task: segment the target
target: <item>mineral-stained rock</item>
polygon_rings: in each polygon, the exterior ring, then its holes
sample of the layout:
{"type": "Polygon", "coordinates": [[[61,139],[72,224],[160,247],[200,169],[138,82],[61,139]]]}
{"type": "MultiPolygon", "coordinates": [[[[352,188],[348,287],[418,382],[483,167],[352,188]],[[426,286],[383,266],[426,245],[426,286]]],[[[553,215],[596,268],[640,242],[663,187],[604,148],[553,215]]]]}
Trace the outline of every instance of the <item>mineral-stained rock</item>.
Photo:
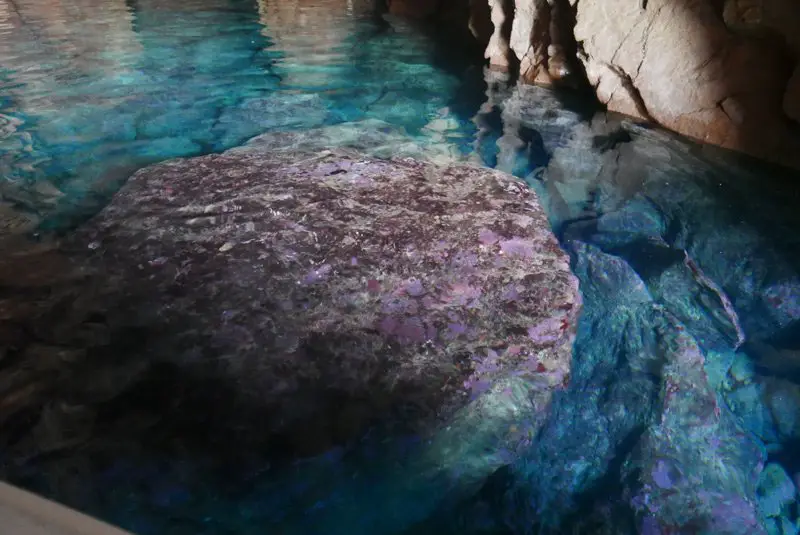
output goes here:
{"type": "MultiPolygon", "coordinates": [[[[378,160],[350,150],[292,151],[263,137],[246,146],[220,154],[156,164],[135,174],[106,209],[67,239],[61,248],[77,265],[93,270],[92,292],[81,299],[92,323],[103,330],[104,340],[92,344],[90,357],[110,369],[102,384],[114,383],[113,362],[130,363],[132,350],[141,365],[124,367],[117,390],[96,392],[95,382],[59,386],[59,393],[69,392],[68,406],[82,406],[81,425],[111,425],[106,442],[92,442],[87,451],[102,451],[107,440],[151,441],[168,435],[191,452],[226,446],[236,452],[268,451],[295,456],[313,454],[362,436],[370,428],[383,437],[411,431],[425,438],[410,456],[396,458],[372,479],[317,489],[298,533],[313,533],[332,522],[346,532],[385,532],[420,519],[448,495],[472,491],[493,471],[510,461],[547,412],[553,392],[568,383],[574,327],[582,304],[576,281],[532,190],[502,172],[461,165],[441,166],[412,159],[378,160]],[[133,421],[150,420],[147,439],[135,435],[133,421]],[[345,505],[329,500],[331,493],[353,497],[345,505]],[[350,510],[369,498],[369,510],[350,510]]],[[[41,451],[72,444],[56,421],[64,411],[55,405],[44,425],[56,434],[41,451]]],[[[66,347],[80,346],[76,332],[66,331],[66,347]]],[[[81,426],[80,437],[92,432],[81,426]]]]}
{"type": "Polygon", "coordinates": [[[524,186],[499,173],[468,167],[441,168],[413,161],[390,162],[366,159],[355,153],[328,151],[317,154],[268,153],[241,149],[221,155],[171,162],[138,172],[107,209],[75,235],[75,244],[96,243],[94,260],[101,263],[129,321],[159,326],[159,334],[150,345],[150,357],[235,384],[241,400],[257,405],[265,419],[264,432],[295,434],[315,420],[318,426],[336,426],[336,416],[319,414],[323,406],[336,412],[353,403],[361,407],[365,424],[388,410],[412,403],[423,415],[444,415],[513,372],[532,378],[544,392],[565,382],[569,366],[569,341],[579,303],[573,277],[535,199],[524,186]]]}

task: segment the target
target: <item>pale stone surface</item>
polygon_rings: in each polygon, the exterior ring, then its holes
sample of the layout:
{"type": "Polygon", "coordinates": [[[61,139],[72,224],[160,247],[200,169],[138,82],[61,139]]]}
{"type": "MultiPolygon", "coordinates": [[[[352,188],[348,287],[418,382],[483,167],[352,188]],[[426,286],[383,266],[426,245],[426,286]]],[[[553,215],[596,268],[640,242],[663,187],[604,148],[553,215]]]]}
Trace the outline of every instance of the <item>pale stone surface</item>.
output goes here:
{"type": "Polygon", "coordinates": [[[132,535],[107,524],[95,520],[78,512],[0,482],[0,522],[5,533],[16,535],[132,535]]]}
{"type": "MultiPolygon", "coordinates": [[[[494,7],[504,24],[513,16],[509,49],[520,62],[520,80],[529,83],[549,84],[563,79],[574,80],[569,61],[579,61],[599,100],[611,110],[658,123],[670,129],[696,139],[794,167],[800,166],[800,143],[794,122],[800,120],[800,69],[800,10],[792,0],[729,0],[725,3],[706,1],[647,0],[643,2],[574,0],[516,0],[514,10],[494,7]],[[574,52],[564,45],[568,43],[576,45],[574,52]]],[[[496,22],[496,29],[485,55],[493,65],[506,66],[503,36],[496,22]]]]}
{"type": "Polygon", "coordinates": [[[510,41],[511,48],[520,62],[520,77],[527,82],[533,82],[547,83],[549,80],[547,72],[547,47],[549,43],[549,7],[545,0],[517,0],[510,41]]]}
{"type": "Polygon", "coordinates": [[[785,91],[785,67],[780,52],[769,40],[734,35],[710,2],[679,3],[668,0],[654,0],[647,3],[646,9],[640,4],[615,0],[600,3],[584,1],[578,3],[575,37],[583,46],[585,64],[589,80],[597,89],[598,97],[613,110],[654,120],[667,127],[706,142],[748,152],[761,157],[793,160],[794,155],[782,151],[788,134],[778,106],[785,91]]]}
{"type": "Polygon", "coordinates": [[[506,25],[513,17],[513,11],[509,12],[510,3],[505,0],[489,0],[489,5],[491,10],[490,15],[494,30],[489,40],[484,56],[488,60],[491,66],[502,69],[508,69],[510,65],[511,50],[507,35],[504,30],[506,25]]]}

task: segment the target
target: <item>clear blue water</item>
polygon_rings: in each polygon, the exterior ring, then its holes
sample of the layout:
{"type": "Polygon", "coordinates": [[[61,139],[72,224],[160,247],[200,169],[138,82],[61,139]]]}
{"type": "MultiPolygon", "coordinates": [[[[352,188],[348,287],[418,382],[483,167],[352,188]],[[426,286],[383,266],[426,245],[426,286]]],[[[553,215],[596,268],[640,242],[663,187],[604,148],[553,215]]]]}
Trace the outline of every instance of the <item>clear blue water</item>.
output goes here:
{"type": "MultiPolygon", "coordinates": [[[[40,195],[19,193],[21,206],[51,226],[69,225],[77,214],[92,214],[134,169],[155,161],[223,150],[269,130],[306,128],[374,117],[405,128],[412,136],[443,111],[458,115],[447,107],[467,89],[463,71],[468,65],[456,50],[447,69],[437,65],[431,38],[405,24],[377,23],[370,0],[293,2],[235,0],[217,1],[198,0],[114,2],[86,1],[56,3],[35,0],[3,3],[0,13],[0,119],[3,123],[1,170],[10,190],[39,191],[40,195]]],[[[443,137],[467,148],[471,126],[467,111],[443,137]]]]}
{"type": "MultiPolygon", "coordinates": [[[[666,134],[575,108],[571,98],[535,88],[517,88],[475,63],[469,47],[443,42],[430,29],[376,16],[370,0],[247,1],[229,0],[0,0],[0,232],[66,231],[101,208],[133,170],[156,161],[223,150],[264,132],[328,127],[381,128],[375,120],[400,128],[404,139],[439,157],[497,167],[525,179],[538,193],[580,280],[586,306],[576,342],[572,384],[556,401],[551,420],[524,452],[518,452],[478,492],[441,504],[436,489],[398,496],[406,514],[400,523],[380,500],[392,486],[374,470],[367,482],[351,483],[361,454],[339,451],[282,468],[257,458],[239,460],[236,471],[212,456],[128,455],[129,449],[89,470],[79,455],[39,459],[8,472],[17,482],[144,535],[191,533],[526,533],[644,533],[648,512],[629,480],[655,463],[681,474],[702,474],[702,481],[684,485],[674,477],[669,484],[687,510],[711,490],[719,504],[741,494],[757,504],[758,522],[772,533],[796,533],[799,520],[795,483],[800,473],[800,301],[799,177],[795,173],[768,167],[666,134]],[[659,402],[665,374],[653,371],[653,361],[674,362],[677,332],[686,332],[703,356],[706,377],[723,423],[713,430],[716,450],[697,438],[693,422],[662,422],[659,402]],[[362,503],[355,518],[335,514],[336,503],[362,503]],[[654,429],[673,437],[668,443],[651,438],[654,429]],[[770,478],[758,475],[765,464],[770,478]]],[[[689,391],[682,402],[690,414],[704,411],[702,396],[689,391]]],[[[728,513],[713,508],[717,527],[728,513]]]]}

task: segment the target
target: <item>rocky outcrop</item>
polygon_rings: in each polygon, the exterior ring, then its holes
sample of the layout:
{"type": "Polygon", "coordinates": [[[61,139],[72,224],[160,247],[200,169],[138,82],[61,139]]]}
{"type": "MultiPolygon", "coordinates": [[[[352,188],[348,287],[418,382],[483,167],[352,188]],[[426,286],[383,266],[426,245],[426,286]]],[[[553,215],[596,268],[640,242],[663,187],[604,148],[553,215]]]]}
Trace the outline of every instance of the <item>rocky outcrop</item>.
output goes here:
{"type": "Polygon", "coordinates": [[[315,449],[348,437],[386,412],[413,404],[421,414],[443,416],[514,370],[527,373],[546,390],[564,383],[568,374],[569,334],[577,312],[577,298],[565,255],[561,252],[531,194],[506,176],[472,167],[439,168],[414,161],[385,162],[336,151],[313,154],[259,150],[258,140],[247,147],[200,159],[175,161],[138,172],[100,215],[76,234],[78,243],[94,244],[95,255],[124,310],[119,312],[131,323],[157,323],[164,332],[150,343],[151,358],[171,363],[206,378],[231,382],[244,406],[255,406],[267,423],[261,429],[296,442],[313,430],[315,449]]]}
{"type": "MultiPolygon", "coordinates": [[[[575,64],[574,43],[571,33],[573,15],[571,6],[555,0],[525,0],[514,2],[510,0],[490,0],[491,18],[494,29],[485,51],[485,55],[491,66],[502,69],[508,68],[512,63],[519,64],[519,76],[524,82],[549,84],[555,82],[572,83],[575,64]]],[[[474,20],[480,16],[475,2],[471,7],[474,20]]],[[[481,39],[481,35],[473,31],[476,38],[481,39]]]]}
{"type": "Polygon", "coordinates": [[[800,110],[800,62],[800,12],[791,0],[730,0],[721,3],[708,0],[646,0],[642,2],[577,0],[517,0],[514,7],[490,2],[502,15],[494,15],[495,33],[485,50],[491,64],[500,68],[509,65],[503,42],[509,41],[509,49],[519,63],[520,79],[529,83],[573,83],[584,76],[608,109],[655,122],[692,138],[795,167],[800,166],[800,138],[797,133],[800,110]],[[514,18],[509,31],[502,28],[509,18],[514,18]]]}
{"type": "Polygon", "coordinates": [[[510,2],[503,0],[489,0],[490,12],[490,18],[493,28],[484,56],[489,62],[490,66],[502,69],[507,69],[510,65],[511,52],[509,42],[507,36],[506,26],[513,20],[513,14],[508,14],[510,2]]]}
{"type": "MultiPolygon", "coordinates": [[[[760,157],[800,166],[796,149],[800,144],[799,140],[791,136],[789,114],[782,107],[791,70],[788,41],[780,36],[759,35],[734,22],[743,19],[756,29],[762,29],[760,17],[751,19],[735,7],[727,8],[725,18],[713,2],[680,2],[672,0],[652,0],[644,6],[620,1],[578,3],[575,36],[581,44],[589,82],[596,87],[598,97],[613,110],[653,120],[674,130],[705,142],[747,152],[760,157]]],[[[797,16],[794,27],[800,30],[800,16],[797,16]]]]}
{"type": "Polygon", "coordinates": [[[498,168],[523,175],[539,195],[580,281],[584,304],[575,344],[570,386],[556,397],[547,421],[518,461],[493,476],[482,492],[431,519],[414,533],[473,535],[491,533],[657,534],[698,533],[740,535],[795,533],[797,522],[797,441],[800,434],[800,306],[800,256],[796,233],[779,231],[800,226],[796,203],[796,173],[765,165],[747,166],[727,151],[697,145],[660,129],[644,128],[623,117],[600,113],[593,117],[565,108],[562,94],[535,85],[503,85],[500,73],[489,72],[487,96],[496,109],[482,109],[480,124],[501,110],[504,136],[481,139],[481,152],[495,154],[498,168]]]}
{"type": "MultiPolygon", "coordinates": [[[[490,473],[504,464],[546,415],[553,393],[568,384],[573,340],[581,302],[576,281],[533,192],[503,172],[463,165],[441,165],[406,158],[380,160],[350,149],[312,150],[326,132],[268,134],[223,154],[166,162],[137,172],[106,209],[53,250],[2,258],[9,275],[45,252],[63,260],[43,262],[69,277],[58,277],[59,291],[31,284],[19,301],[4,301],[4,310],[20,328],[8,363],[27,362],[3,386],[7,394],[0,411],[2,422],[15,422],[21,413],[34,430],[5,437],[5,450],[19,463],[43,453],[84,444],[79,456],[99,455],[135,444],[146,449],[166,435],[180,450],[220,458],[218,449],[235,444],[236,457],[247,451],[304,457],[361,440],[369,428],[380,446],[369,451],[383,460],[374,476],[321,481],[293,503],[306,504],[297,533],[318,533],[329,523],[361,533],[351,522],[374,528],[362,532],[389,533],[391,525],[406,525],[451,493],[473,492],[490,473]],[[387,453],[407,431],[426,438],[401,455],[387,453]],[[59,371],[60,384],[39,369],[45,365],[59,371]],[[343,494],[354,497],[344,505],[328,498],[343,494]],[[36,421],[42,399],[45,392],[48,407],[36,421]],[[370,511],[350,511],[366,501],[370,511]]],[[[362,132],[350,145],[372,144],[362,132]]]]}

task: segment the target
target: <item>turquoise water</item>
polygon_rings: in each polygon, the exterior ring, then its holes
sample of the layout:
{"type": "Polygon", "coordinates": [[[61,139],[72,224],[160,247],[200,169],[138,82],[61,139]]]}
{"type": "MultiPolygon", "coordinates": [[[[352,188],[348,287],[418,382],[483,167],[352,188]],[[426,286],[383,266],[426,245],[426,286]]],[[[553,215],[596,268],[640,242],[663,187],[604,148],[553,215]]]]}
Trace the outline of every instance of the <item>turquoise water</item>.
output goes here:
{"type": "MultiPolygon", "coordinates": [[[[510,84],[504,76],[481,69],[479,51],[409,22],[376,15],[374,2],[365,0],[253,1],[223,0],[0,0],[0,230],[6,233],[65,232],[101,208],[134,170],[155,161],[224,150],[266,131],[327,129],[333,144],[349,127],[387,130],[443,161],[463,160],[505,170],[525,179],[539,194],[580,281],[586,307],[577,336],[571,386],[557,397],[551,419],[525,451],[509,453],[507,466],[488,479],[480,492],[444,504],[434,492],[406,496],[407,523],[385,525],[378,497],[390,486],[372,467],[367,483],[352,483],[369,456],[370,442],[357,451],[341,450],[281,467],[251,453],[235,461],[213,455],[109,448],[103,459],[82,460],[80,451],[34,459],[4,470],[14,481],[144,535],[178,534],[315,533],[653,533],[647,502],[686,514],[708,507],[710,533],[756,533],[747,509],[768,533],[797,533],[800,520],[795,483],[800,475],[800,255],[797,174],[770,167],[594,112],[580,97],[510,84]],[[702,354],[708,392],[688,391],[678,396],[685,419],[671,420],[662,413],[663,363],[677,362],[688,344],[702,354]],[[707,430],[689,417],[706,411],[712,398],[718,403],[720,424],[707,430]],[[363,519],[323,513],[345,500],[363,502],[363,519]],[[667,496],[633,482],[650,468],[667,496]]],[[[413,447],[398,440],[397,450],[413,447]]]]}
{"type": "MultiPolygon", "coordinates": [[[[442,138],[467,147],[472,128],[468,110],[460,116],[448,107],[468,89],[463,70],[469,67],[459,49],[449,55],[448,70],[435,64],[433,39],[403,23],[378,23],[370,0],[297,2],[219,0],[135,1],[74,1],[58,3],[35,1],[0,3],[0,120],[3,124],[0,148],[5,196],[18,197],[17,205],[49,226],[73,225],[75,217],[95,212],[134,169],[155,161],[223,150],[269,130],[306,128],[374,117],[405,128],[412,136],[438,115],[453,115],[456,119],[442,138]]],[[[474,70],[472,93],[480,70],[474,70]]]]}

